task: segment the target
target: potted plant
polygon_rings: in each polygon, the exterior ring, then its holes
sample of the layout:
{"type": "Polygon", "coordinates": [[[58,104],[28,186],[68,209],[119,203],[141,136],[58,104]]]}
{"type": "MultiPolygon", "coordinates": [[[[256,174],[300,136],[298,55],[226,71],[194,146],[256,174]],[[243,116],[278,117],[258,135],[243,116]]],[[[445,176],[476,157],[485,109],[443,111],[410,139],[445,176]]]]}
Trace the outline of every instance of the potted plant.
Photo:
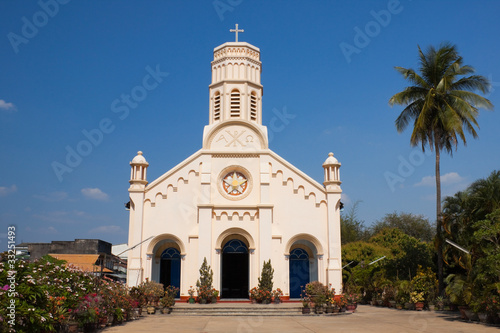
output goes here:
{"type": "Polygon", "coordinates": [[[219,291],[214,288],[211,291],[211,303],[215,304],[216,302],[217,304],[218,294],[219,296],[219,291]]]}
{"type": "Polygon", "coordinates": [[[302,314],[310,314],[311,309],[310,308],[310,298],[308,294],[306,293],[305,289],[302,289],[301,295],[302,309],[302,314]]]}
{"type": "Polygon", "coordinates": [[[212,292],[213,286],[212,288],[213,278],[213,272],[210,266],[207,261],[205,257],[202,265],[199,270],[200,276],[196,283],[198,296],[198,300],[200,304],[206,304],[212,296],[212,292]]]}
{"type": "Polygon", "coordinates": [[[346,295],[347,305],[347,310],[350,311],[354,312],[357,307],[357,303],[359,299],[359,295],[355,293],[351,293],[346,295]]]}
{"type": "Polygon", "coordinates": [[[272,291],[272,294],[274,301],[275,304],[279,304],[281,301],[281,299],[280,299],[283,294],[282,290],[280,288],[276,288],[278,289],[272,291]]]}
{"type": "Polygon", "coordinates": [[[444,310],[444,307],[445,301],[443,296],[438,296],[435,300],[435,309],[438,310],[444,310]]]}
{"type": "Polygon", "coordinates": [[[448,284],[445,291],[448,296],[451,303],[450,306],[450,310],[452,307],[452,305],[459,305],[459,310],[461,314],[462,319],[468,319],[466,312],[466,310],[469,310],[469,306],[473,297],[473,284],[470,277],[465,277],[461,275],[454,274],[450,274],[444,281],[448,284]]]}
{"type": "Polygon", "coordinates": [[[345,296],[344,295],[340,295],[340,297],[337,297],[335,300],[336,308],[337,306],[341,313],[346,311],[347,300],[345,296]]]}
{"type": "Polygon", "coordinates": [[[190,289],[188,289],[189,299],[188,298],[188,303],[193,304],[195,303],[195,298],[194,296],[195,290],[192,285],[191,287],[190,285],[190,289]]]}
{"type": "Polygon", "coordinates": [[[179,288],[170,285],[166,288],[165,293],[161,301],[161,302],[163,306],[162,313],[164,313],[169,314],[172,310],[172,308],[175,304],[175,298],[179,290],[179,288]]]}
{"type": "Polygon", "coordinates": [[[410,293],[410,301],[413,305],[414,304],[416,310],[418,311],[422,311],[424,306],[424,293],[422,292],[417,292],[415,291],[410,293]]]}
{"type": "Polygon", "coordinates": [[[257,288],[258,287],[253,287],[249,292],[249,297],[252,303],[253,304],[257,303],[259,299],[259,292],[257,288]]]}
{"type": "Polygon", "coordinates": [[[327,295],[328,291],[326,287],[321,282],[317,281],[309,282],[306,286],[306,293],[310,296],[311,300],[314,304],[315,312],[319,314],[322,314],[324,310],[323,308],[325,304],[327,299],[327,295]]]}
{"type": "Polygon", "coordinates": [[[146,281],[142,283],[139,287],[143,292],[147,300],[149,306],[158,306],[159,299],[163,296],[164,292],[164,288],[163,284],[152,281],[149,281],[147,278],[146,281]]]}

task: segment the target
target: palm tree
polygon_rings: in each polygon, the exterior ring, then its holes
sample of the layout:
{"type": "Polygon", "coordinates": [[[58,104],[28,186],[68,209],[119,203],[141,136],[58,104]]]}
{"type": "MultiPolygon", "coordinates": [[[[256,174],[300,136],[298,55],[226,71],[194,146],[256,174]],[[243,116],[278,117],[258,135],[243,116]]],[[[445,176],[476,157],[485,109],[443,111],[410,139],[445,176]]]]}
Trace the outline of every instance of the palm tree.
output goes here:
{"type": "Polygon", "coordinates": [[[413,85],[396,94],[390,98],[389,103],[392,107],[395,104],[406,106],[394,123],[399,133],[405,130],[412,120],[413,130],[410,140],[412,146],[421,145],[423,152],[428,144],[430,150],[435,152],[436,198],[436,225],[437,259],[439,286],[439,293],[442,294],[444,288],[443,281],[441,202],[440,169],[440,153],[443,149],[452,155],[453,148],[457,148],[459,138],[466,144],[464,129],[475,138],[477,137],[475,127],[479,128],[476,118],[479,113],[478,108],[493,109],[491,101],[473,92],[478,91],[484,94],[489,91],[490,85],[489,80],[482,76],[475,75],[465,76],[474,73],[474,68],[463,64],[463,60],[455,46],[448,43],[442,43],[437,50],[432,46],[424,53],[418,46],[419,56],[419,74],[413,70],[400,67],[394,67],[407,80],[413,85]]]}

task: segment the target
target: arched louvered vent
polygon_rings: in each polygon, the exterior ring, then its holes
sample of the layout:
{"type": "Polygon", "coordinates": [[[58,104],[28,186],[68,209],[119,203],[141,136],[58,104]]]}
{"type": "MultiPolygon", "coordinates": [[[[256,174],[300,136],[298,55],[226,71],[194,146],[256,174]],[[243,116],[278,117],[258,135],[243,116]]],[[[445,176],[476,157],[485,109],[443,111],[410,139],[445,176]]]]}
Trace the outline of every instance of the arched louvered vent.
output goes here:
{"type": "Polygon", "coordinates": [[[220,120],[221,106],[221,97],[220,92],[216,92],[215,94],[214,101],[214,121],[220,120]]]}
{"type": "Polygon", "coordinates": [[[250,119],[254,121],[258,120],[257,119],[257,98],[255,92],[252,92],[250,96],[250,119]]]}
{"type": "Polygon", "coordinates": [[[236,89],[231,92],[230,116],[233,117],[239,117],[240,115],[240,92],[236,89]]]}

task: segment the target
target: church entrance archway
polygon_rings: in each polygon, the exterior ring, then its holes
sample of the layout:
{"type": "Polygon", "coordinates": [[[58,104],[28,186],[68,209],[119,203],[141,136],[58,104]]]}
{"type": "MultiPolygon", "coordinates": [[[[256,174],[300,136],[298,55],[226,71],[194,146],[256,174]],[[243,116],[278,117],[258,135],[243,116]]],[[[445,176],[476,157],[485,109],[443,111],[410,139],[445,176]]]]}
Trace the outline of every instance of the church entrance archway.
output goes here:
{"type": "Polygon", "coordinates": [[[289,261],[289,271],[290,281],[290,298],[300,298],[302,290],[309,281],[309,255],[305,250],[300,248],[296,248],[290,252],[289,261]]]}
{"type": "Polygon", "coordinates": [[[247,245],[242,240],[236,239],[230,239],[224,246],[222,250],[221,267],[221,297],[226,298],[243,298],[247,299],[249,296],[249,253],[247,245]]]}
{"type": "Polygon", "coordinates": [[[301,293],[307,283],[318,280],[318,271],[317,250],[312,242],[305,240],[300,240],[293,243],[290,250],[289,259],[289,278],[290,298],[301,298],[301,293]]]}
{"type": "MultiPolygon", "coordinates": [[[[181,259],[180,252],[176,249],[171,247],[164,250],[161,255],[160,270],[160,275],[159,282],[165,286],[163,287],[172,286],[180,288],[181,263],[181,259]]],[[[179,291],[177,296],[179,298],[179,291]]]]}

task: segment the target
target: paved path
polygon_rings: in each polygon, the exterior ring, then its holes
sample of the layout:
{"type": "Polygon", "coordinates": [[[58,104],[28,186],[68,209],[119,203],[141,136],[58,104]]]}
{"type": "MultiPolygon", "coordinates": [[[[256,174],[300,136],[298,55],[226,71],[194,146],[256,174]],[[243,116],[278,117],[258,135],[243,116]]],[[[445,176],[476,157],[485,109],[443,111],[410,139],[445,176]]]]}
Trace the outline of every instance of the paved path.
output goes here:
{"type": "Polygon", "coordinates": [[[459,314],[454,312],[406,311],[370,306],[358,306],[356,313],[336,316],[321,316],[309,315],[285,317],[267,317],[257,316],[253,317],[187,316],[163,315],[159,314],[142,317],[141,319],[105,329],[102,333],[163,332],[187,332],[215,332],[219,333],[232,332],[240,333],[265,332],[275,332],[298,333],[326,332],[345,333],[349,332],[392,333],[415,333],[419,332],[458,333],[476,333],[500,332],[500,328],[477,323],[469,323],[459,319],[459,314]]]}

